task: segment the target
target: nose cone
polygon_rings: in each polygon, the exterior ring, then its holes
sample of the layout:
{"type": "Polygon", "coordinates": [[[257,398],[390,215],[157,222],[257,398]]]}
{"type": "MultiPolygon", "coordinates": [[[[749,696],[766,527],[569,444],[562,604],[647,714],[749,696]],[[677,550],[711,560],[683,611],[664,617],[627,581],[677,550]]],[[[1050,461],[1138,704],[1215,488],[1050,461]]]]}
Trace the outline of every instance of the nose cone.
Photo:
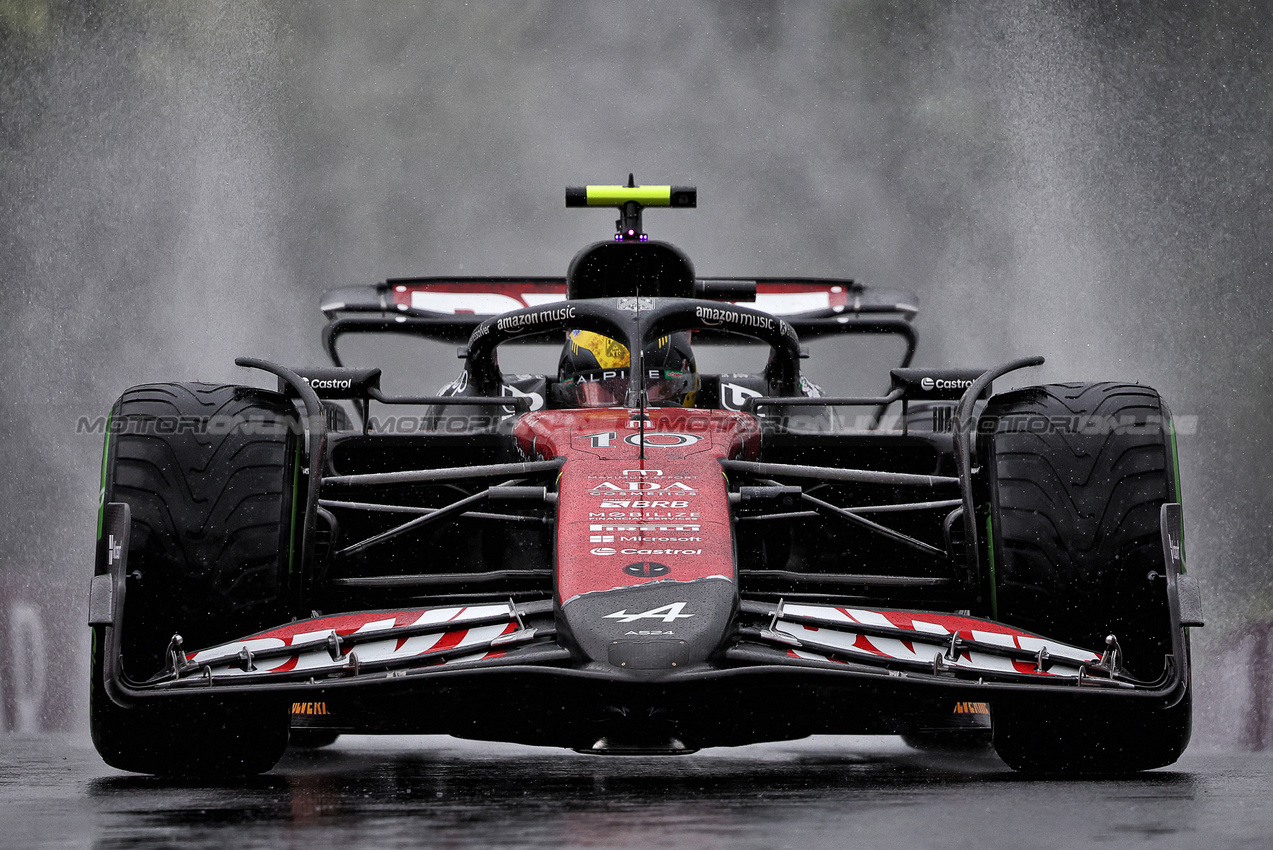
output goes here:
{"type": "Polygon", "coordinates": [[[723,641],[731,625],[737,598],[734,583],[722,576],[685,581],[655,581],[642,585],[584,594],[566,603],[561,610],[561,627],[588,661],[602,663],[629,673],[638,678],[657,678],[704,662],[723,641]]]}
{"type": "Polygon", "coordinates": [[[754,417],[739,412],[647,407],[645,419],[626,409],[542,411],[524,416],[516,426],[519,444],[528,456],[568,458],[558,479],[555,575],[558,633],[588,665],[642,679],[660,678],[703,663],[720,646],[731,629],[738,604],[731,509],[720,458],[752,457],[759,448],[759,430],[754,417]]]}

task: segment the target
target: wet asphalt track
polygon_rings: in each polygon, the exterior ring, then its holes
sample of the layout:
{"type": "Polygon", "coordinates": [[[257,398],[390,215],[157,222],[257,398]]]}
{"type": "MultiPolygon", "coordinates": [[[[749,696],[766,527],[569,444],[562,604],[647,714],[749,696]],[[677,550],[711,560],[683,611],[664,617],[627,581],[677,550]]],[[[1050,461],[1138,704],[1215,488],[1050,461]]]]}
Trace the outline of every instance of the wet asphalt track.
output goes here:
{"type": "Polygon", "coordinates": [[[1014,775],[992,756],[954,757],[913,753],[894,739],[822,738],[661,759],[588,757],[555,750],[462,742],[447,738],[345,739],[329,750],[290,754],[273,773],[241,786],[165,782],[112,771],[79,739],[0,737],[0,847],[139,848],[151,847],[284,848],[442,847],[617,848],[958,848],[1129,847],[1180,848],[1267,847],[1273,844],[1273,755],[1192,750],[1177,767],[1119,780],[1039,781],[1014,775]]]}

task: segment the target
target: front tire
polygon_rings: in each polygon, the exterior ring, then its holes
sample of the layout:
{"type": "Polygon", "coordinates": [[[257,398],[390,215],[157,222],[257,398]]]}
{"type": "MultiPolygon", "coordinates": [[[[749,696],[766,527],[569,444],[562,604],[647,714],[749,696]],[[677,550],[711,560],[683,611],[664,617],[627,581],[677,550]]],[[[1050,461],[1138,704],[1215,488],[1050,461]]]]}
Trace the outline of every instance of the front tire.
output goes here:
{"type": "MultiPolygon", "coordinates": [[[[990,498],[990,590],[995,619],[1070,644],[1100,651],[1109,633],[1118,637],[1130,675],[1149,682],[1159,677],[1172,645],[1159,517],[1162,505],[1179,499],[1170,415],[1156,391],[1139,385],[1102,383],[1036,386],[993,397],[984,412],[981,451],[990,498]]],[[[1062,703],[1006,703],[992,707],[995,751],[1013,768],[1026,771],[1104,773],[1137,771],[1171,764],[1178,759],[1190,739],[1192,690],[1187,688],[1178,703],[1166,708],[1148,707],[1126,699],[1075,700],[1062,703]]]]}
{"type": "MultiPolygon", "coordinates": [[[[169,638],[179,632],[189,651],[253,633],[291,618],[298,568],[294,547],[298,518],[299,445],[294,407],[279,394],[250,388],[201,384],[151,384],[128,389],[113,407],[103,466],[102,502],[127,502],[131,511],[121,654],[124,676],[140,682],[161,671],[169,638]]],[[[107,764],[127,771],[162,774],[256,774],[272,768],[287,747],[289,716],[282,700],[187,697],[153,700],[135,707],[118,706],[105,691],[104,625],[94,627],[89,725],[95,745],[107,764]]]]}

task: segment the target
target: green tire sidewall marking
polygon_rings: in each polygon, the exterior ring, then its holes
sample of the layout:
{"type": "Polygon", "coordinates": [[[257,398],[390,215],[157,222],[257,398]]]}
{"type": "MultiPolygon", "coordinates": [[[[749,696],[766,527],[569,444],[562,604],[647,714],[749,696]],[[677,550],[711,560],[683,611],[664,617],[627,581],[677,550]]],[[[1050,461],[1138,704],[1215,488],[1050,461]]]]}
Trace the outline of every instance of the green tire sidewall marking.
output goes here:
{"type": "MultiPolygon", "coordinates": [[[[95,663],[99,650],[99,633],[103,627],[94,625],[90,630],[91,639],[90,652],[89,701],[92,706],[97,690],[104,687],[104,683],[98,681],[98,677],[94,671],[95,663]]],[[[89,711],[90,719],[90,727],[95,724],[94,712],[91,707],[89,711]]],[[[103,674],[106,668],[103,659],[103,674]]],[[[104,644],[101,649],[104,653],[104,644]]]]}
{"type": "Polygon", "coordinates": [[[1174,419],[1168,413],[1167,418],[1170,458],[1173,474],[1173,493],[1174,501],[1181,504],[1181,526],[1179,530],[1181,545],[1181,556],[1182,575],[1185,571],[1186,557],[1184,535],[1184,520],[1182,492],[1177,435],[1174,425],[1174,419]]]}
{"type": "Polygon", "coordinates": [[[99,500],[97,520],[97,540],[101,538],[103,530],[106,482],[111,436],[111,427],[114,409],[112,407],[107,419],[103,446],[99,492],[99,500]]]}

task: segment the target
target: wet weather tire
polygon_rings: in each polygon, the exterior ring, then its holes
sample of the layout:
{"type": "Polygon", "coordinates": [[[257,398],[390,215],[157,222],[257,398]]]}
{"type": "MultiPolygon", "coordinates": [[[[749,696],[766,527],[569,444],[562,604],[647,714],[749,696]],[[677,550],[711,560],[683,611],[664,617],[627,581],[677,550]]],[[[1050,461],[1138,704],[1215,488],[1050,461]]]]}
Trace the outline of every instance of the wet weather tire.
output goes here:
{"type": "MultiPolygon", "coordinates": [[[[122,642],[122,670],[129,681],[141,682],[160,671],[171,635],[181,633],[187,651],[253,633],[291,619],[295,583],[291,579],[299,459],[295,408],[279,394],[250,388],[201,384],[150,384],[129,389],[114,405],[103,470],[103,502],[127,502],[131,510],[122,642]]],[[[124,709],[104,692],[103,626],[95,626],[90,701],[90,727],[94,743],[108,765],[135,772],[163,774],[255,774],[272,768],[287,747],[289,719],[286,703],[277,699],[167,698],[124,709]]]]}
{"type": "MultiPolygon", "coordinates": [[[[1156,392],[1146,386],[1102,383],[1032,387],[993,397],[984,413],[980,447],[990,498],[989,581],[996,619],[1071,644],[1101,652],[1108,634],[1117,635],[1130,674],[1145,682],[1159,678],[1172,647],[1159,519],[1162,504],[1179,499],[1169,412],[1156,392]]],[[[1191,690],[1172,707],[1158,708],[1120,698],[1052,703],[1006,702],[993,708],[993,742],[1000,757],[1015,769],[1039,772],[1109,773],[1142,770],[1174,763],[1186,747],[1191,731],[1191,690]]]]}

